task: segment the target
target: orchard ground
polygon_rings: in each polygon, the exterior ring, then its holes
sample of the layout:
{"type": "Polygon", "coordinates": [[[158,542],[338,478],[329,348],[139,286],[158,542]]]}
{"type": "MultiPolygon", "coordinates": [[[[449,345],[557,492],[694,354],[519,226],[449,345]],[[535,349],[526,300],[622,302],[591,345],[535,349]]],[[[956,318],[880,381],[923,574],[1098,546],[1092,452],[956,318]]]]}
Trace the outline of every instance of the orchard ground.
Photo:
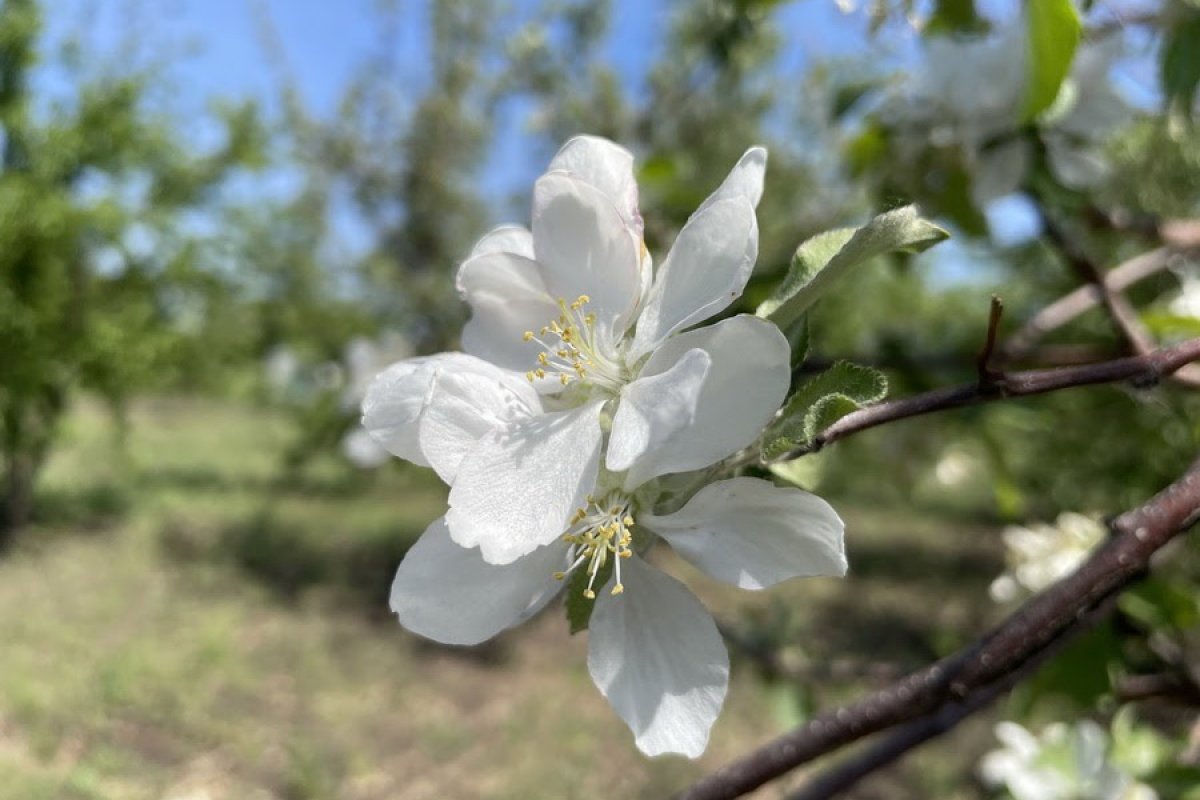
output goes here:
{"type": "MultiPolygon", "coordinates": [[[[292,478],[280,478],[280,463],[292,431],[286,419],[247,405],[152,397],[134,403],[123,447],[105,413],[85,402],[68,419],[63,447],[48,468],[39,517],[0,562],[0,800],[168,798],[174,800],[445,798],[660,798],[801,720],[811,711],[852,697],[965,642],[1000,614],[987,597],[987,584],[1002,567],[1002,546],[995,526],[830,498],[847,520],[850,578],[793,581],[767,593],[741,592],[715,584],[668,556],[661,561],[687,580],[737,638],[730,695],[703,759],[644,759],[587,676],[585,635],[570,638],[557,603],[531,623],[478,649],[436,647],[403,631],[387,614],[387,585],[405,549],[444,506],[445,491],[430,472],[397,463],[372,473],[355,473],[331,460],[314,463],[292,478]],[[774,637],[788,643],[781,656],[787,670],[808,675],[804,689],[787,680],[766,681],[750,652],[774,637]]],[[[970,769],[991,743],[993,711],[855,790],[854,798],[981,797],[970,769]]],[[[773,798],[798,782],[793,778],[758,795],[773,798]]]]}

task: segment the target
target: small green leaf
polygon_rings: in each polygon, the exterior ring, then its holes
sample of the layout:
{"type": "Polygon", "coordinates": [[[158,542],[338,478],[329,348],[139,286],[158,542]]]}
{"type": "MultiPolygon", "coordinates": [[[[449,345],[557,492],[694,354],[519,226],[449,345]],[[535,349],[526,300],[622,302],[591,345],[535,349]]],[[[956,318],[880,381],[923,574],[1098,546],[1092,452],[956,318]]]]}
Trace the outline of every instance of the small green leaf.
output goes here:
{"type": "MultiPolygon", "coordinates": [[[[566,616],[568,621],[570,634],[573,635],[588,628],[596,600],[583,596],[590,580],[585,564],[576,569],[567,579],[567,584],[564,591],[566,616]]],[[[599,571],[593,585],[597,594],[602,590],[607,591],[606,586],[613,572],[612,560],[608,559],[599,571]]]]}
{"type": "Polygon", "coordinates": [[[879,401],[886,395],[887,383],[884,375],[873,368],[842,361],[838,362],[801,386],[789,399],[779,419],[771,425],[764,436],[763,458],[773,460],[796,448],[811,443],[819,433],[841,417],[868,404],[879,401]]]}
{"type": "Polygon", "coordinates": [[[1025,5],[1030,66],[1023,115],[1025,121],[1031,120],[1054,103],[1062,84],[1069,72],[1081,34],[1080,18],[1072,0],[1027,0],[1025,5]]]}
{"type": "Polygon", "coordinates": [[[949,233],[918,215],[914,206],[909,205],[880,215],[859,229],[836,229],[819,234],[802,243],[793,257],[791,268],[778,289],[758,307],[757,314],[774,322],[785,331],[823,294],[858,265],[885,253],[897,251],[919,252],[947,238],[949,233]]]}

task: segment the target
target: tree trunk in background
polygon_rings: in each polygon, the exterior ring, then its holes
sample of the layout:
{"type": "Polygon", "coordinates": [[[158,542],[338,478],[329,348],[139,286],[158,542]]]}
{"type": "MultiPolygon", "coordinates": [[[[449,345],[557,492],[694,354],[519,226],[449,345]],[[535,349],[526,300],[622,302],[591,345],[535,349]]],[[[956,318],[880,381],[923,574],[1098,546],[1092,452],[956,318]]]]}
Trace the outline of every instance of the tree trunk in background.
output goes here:
{"type": "Polygon", "coordinates": [[[34,460],[27,454],[10,454],[5,472],[4,492],[0,507],[0,549],[6,547],[11,541],[16,531],[28,523],[33,511],[33,491],[36,472],[34,460]]]}

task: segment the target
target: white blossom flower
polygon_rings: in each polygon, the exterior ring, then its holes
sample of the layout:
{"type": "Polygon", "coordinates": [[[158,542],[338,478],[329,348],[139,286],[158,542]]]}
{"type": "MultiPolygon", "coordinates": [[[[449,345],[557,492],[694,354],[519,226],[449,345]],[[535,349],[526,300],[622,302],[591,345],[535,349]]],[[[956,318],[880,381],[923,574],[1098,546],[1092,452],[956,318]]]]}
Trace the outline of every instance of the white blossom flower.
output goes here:
{"type": "Polygon", "coordinates": [[[736,316],[709,327],[684,330],[724,310],[741,294],[757,256],[758,236],[755,207],[761,195],[767,152],[752,147],[682,229],[663,263],[654,271],[644,244],[631,154],[608,140],[579,136],[563,146],[534,188],[532,230],[505,226],[485,236],[459,270],[456,285],[473,312],[462,337],[465,354],[449,353],[395,364],[372,383],[363,406],[365,428],[394,455],[432,466],[451,487],[446,525],[457,544],[478,548],[489,563],[508,564],[559,538],[595,483],[601,468],[624,475],[623,487],[630,490],[655,477],[705,468],[752,442],[783,401],[789,382],[789,345],[775,325],[751,316],[736,316]]]}
{"type": "Polygon", "coordinates": [[[996,725],[995,734],[1003,746],[987,754],[980,763],[980,774],[984,781],[993,787],[1006,789],[1015,800],[1157,800],[1156,792],[1113,763],[1110,758],[1109,737],[1101,727],[1091,720],[1083,720],[1071,726],[1061,723],[1050,724],[1037,736],[1017,723],[1005,721],[996,725]]]}
{"type": "Polygon", "coordinates": [[[407,553],[392,585],[391,606],[404,626],[417,634],[448,644],[476,644],[531,617],[559,592],[576,570],[586,579],[583,597],[596,602],[589,626],[588,667],[594,682],[633,731],[637,746],[648,755],[675,753],[697,758],[703,751],[726,694],[729,666],[726,649],[710,615],[688,589],[644,560],[645,551],[660,537],[689,562],[716,578],[744,589],[759,590],[791,577],[846,574],[842,520],[824,500],[798,489],[777,487],[766,480],[738,477],[705,485],[677,510],[654,514],[659,489],[653,484],[628,491],[620,483],[598,488],[572,516],[560,538],[506,565],[489,564],[478,549],[461,547],[452,540],[444,518],[434,522],[407,553]]]}
{"type": "Polygon", "coordinates": [[[401,623],[415,633],[449,644],[473,645],[526,620],[569,584],[578,601],[595,602],[589,628],[589,669],[595,682],[633,731],[643,752],[700,755],[725,697],[728,679],[728,656],[712,618],[685,586],[650,566],[643,556],[659,537],[706,573],[746,589],[761,589],[792,576],[844,575],[843,524],[831,507],[815,495],[742,476],[714,482],[723,461],[753,443],[785,397],[790,378],[788,342],[773,324],[745,315],[686,330],[726,308],[741,294],[757,255],[756,205],[761,194],[766,152],[753,147],[689,220],[656,272],[645,248],[630,153],[603,139],[580,137],[567,142],[534,187],[532,231],[508,226],[485,236],[459,270],[457,286],[473,312],[462,338],[464,351],[404,360],[383,371],[369,386],[363,406],[365,428],[393,454],[433,468],[450,487],[449,510],[417,540],[398,569],[390,602],[401,623]]]}
{"type": "Polygon", "coordinates": [[[1022,591],[1038,592],[1073,572],[1106,537],[1106,527],[1092,517],[1072,512],[1063,512],[1053,525],[1039,523],[1029,527],[1011,526],[1005,529],[1003,536],[1007,551],[1008,569],[991,584],[990,594],[998,603],[1014,600],[1022,591]]]}

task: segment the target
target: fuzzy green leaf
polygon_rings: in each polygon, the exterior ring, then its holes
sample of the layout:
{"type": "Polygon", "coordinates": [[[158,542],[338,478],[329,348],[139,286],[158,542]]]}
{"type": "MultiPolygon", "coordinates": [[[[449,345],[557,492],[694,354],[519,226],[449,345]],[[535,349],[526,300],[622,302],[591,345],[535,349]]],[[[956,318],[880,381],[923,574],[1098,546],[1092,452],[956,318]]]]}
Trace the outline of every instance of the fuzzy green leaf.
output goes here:
{"type": "Polygon", "coordinates": [[[885,375],[872,368],[847,362],[837,362],[828,369],[802,385],[789,399],[780,418],[770,427],[764,437],[763,457],[768,460],[777,458],[791,450],[811,443],[819,433],[841,417],[864,406],[882,400],[888,390],[885,375]]]}
{"type": "Polygon", "coordinates": [[[778,289],[757,308],[757,315],[775,322],[781,329],[787,330],[822,295],[857,266],[877,256],[894,251],[919,252],[947,238],[949,233],[918,215],[915,207],[910,205],[880,215],[859,229],[836,229],[819,234],[803,242],[795,253],[788,274],[778,289]]]}
{"type": "Polygon", "coordinates": [[[1081,24],[1078,12],[1072,0],[1027,0],[1025,5],[1030,66],[1023,115],[1025,121],[1031,120],[1054,103],[1062,84],[1069,72],[1081,34],[1081,24]]]}

